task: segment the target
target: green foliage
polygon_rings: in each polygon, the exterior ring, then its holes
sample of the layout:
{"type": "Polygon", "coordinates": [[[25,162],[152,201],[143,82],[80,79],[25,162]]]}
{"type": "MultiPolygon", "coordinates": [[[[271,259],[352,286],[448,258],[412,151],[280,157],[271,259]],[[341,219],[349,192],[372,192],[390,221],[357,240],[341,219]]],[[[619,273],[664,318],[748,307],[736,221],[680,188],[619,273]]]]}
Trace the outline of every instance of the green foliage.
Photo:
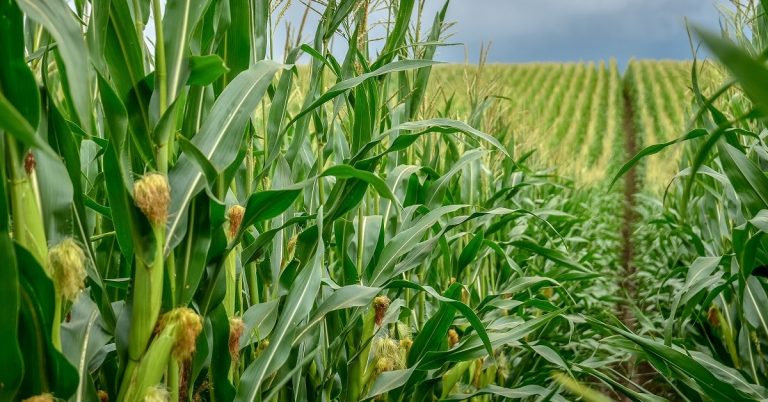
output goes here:
{"type": "MultiPolygon", "coordinates": [[[[428,89],[436,47],[446,35],[446,5],[436,16],[423,16],[415,1],[389,6],[393,17],[381,54],[368,51],[367,3],[344,1],[313,5],[323,16],[311,42],[288,45],[283,63],[272,61],[271,30],[281,14],[268,2],[125,1],[48,2],[7,0],[0,3],[2,58],[0,65],[0,130],[2,163],[0,245],[6,266],[2,271],[3,345],[2,399],[22,399],[46,393],[70,400],[142,400],[152,386],[167,389],[172,400],[328,400],[454,398],[463,392],[521,398],[538,394],[559,400],[563,386],[547,374],[550,368],[572,372],[571,361],[582,361],[596,350],[589,337],[573,337],[588,327],[573,313],[586,310],[600,315],[609,302],[594,281],[614,266],[618,240],[615,222],[584,213],[595,205],[586,192],[578,197],[565,181],[525,165],[526,154],[515,158],[502,120],[489,112],[497,98],[473,103],[466,123],[436,113],[428,89]],[[48,248],[67,241],[85,258],[65,271],[48,262],[48,248]],[[64,297],[61,275],[88,275],[75,301],[64,297]],[[349,40],[348,53],[340,63],[330,45],[331,40],[349,40]],[[433,21],[423,43],[413,21],[433,21]],[[308,71],[294,65],[302,54],[310,56],[308,71]],[[151,17],[156,41],[144,38],[151,17]],[[594,241],[600,245],[586,250],[579,245],[594,241]]],[[[595,117],[602,97],[581,97],[566,108],[588,108],[595,117]]],[[[591,68],[592,79],[582,85],[608,87],[604,69],[591,68]]],[[[617,203],[617,193],[609,193],[600,202],[617,203]]],[[[581,135],[561,124],[564,137],[581,135]]]]}
{"type": "Polygon", "coordinates": [[[617,328],[612,329],[639,347],[636,354],[650,363],[670,386],[670,392],[677,398],[710,398],[714,400],[760,400],[765,398],[765,359],[761,352],[768,334],[763,323],[766,289],[764,268],[766,255],[762,226],[765,204],[764,144],[758,135],[763,129],[761,105],[765,100],[756,85],[763,75],[762,61],[755,57],[765,42],[765,14],[760,4],[737,5],[734,13],[724,13],[724,37],[695,29],[696,34],[734,78],[723,83],[702,78],[704,68],[699,60],[692,64],[690,78],[693,102],[692,131],[676,140],[648,146],[631,163],[678,143],[677,153],[682,156],[680,171],[667,186],[663,204],[650,198],[642,198],[639,207],[641,224],[636,233],[635,246],[649,251],[636,256],[635,265],[641,268],[636,279],[641,293],[637,307],[639,327],[634,335],[617,328]]]}
{"type": "Polygon", "coordinates": [[[446,5],[434,16],[421,15],[422,2],[333,1],[300,5],[319,24],[307,43],[295,32],[281,51],[271,38],[290,2],[159,0],[64,1],[0,0],[0,253],[5,264],[1,270],[0,400],[21,400],[46,393],[63,400],[143,400],[150,389],[164,389],[172,401],[543,400],[749,400],[765,398],[768,290],[765,283],[768,183],[765,174],[763,64],[766,18],[759,5],[738,6],[725,28],[738,44],[705,32],[697,33],[735,78],[719,87],[719,69],[686,63],[633,61],[622,79],[615,62],[494,66],[437,66],[435,50],[447,36],[446,5]],[[637,196],[635,231],[622,237],[625,195],[608,184],[637,165],[647,194],[637,196]],[[390,15],[380,53],[371,53],[368,15],[377,7],[390,15]],[[626,123],[633,127],[644,150],[626,164],[626,123]],[[631,271],[619,257],[631,239],[635,248],[631,271]],[[626,360],[655,374],[649,380],[635,375],[626,360]],[[61,243],[73,248],[67,258],[48,252],[61,243]],[[665,160],[659,153],[682,142],[686,147],[665,160]],[[342,59],[332,46],[340,40],[348,46],[342,59]],[[653,195],[662,184],[669,184],[663,202],[653,195]],[[628,100],[637,121],[624,122],[628,100]],[[151,17],[155,41],[145,38],[151,17]]]}

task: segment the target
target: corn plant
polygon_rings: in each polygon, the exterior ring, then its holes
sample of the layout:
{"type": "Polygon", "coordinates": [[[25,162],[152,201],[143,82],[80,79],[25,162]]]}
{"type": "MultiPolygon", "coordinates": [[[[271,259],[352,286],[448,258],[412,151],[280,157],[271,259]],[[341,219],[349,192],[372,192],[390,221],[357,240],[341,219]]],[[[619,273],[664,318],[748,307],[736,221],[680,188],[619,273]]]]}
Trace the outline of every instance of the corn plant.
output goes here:
{"type": "Polygon", "coordinates": [[[436,66],[435,73],[439,78],[431,83],[429,91],[439,113],[451,112],[450,116],[476,123],[471,114],[482,102],[487,110],[484,124],[502,124],[495,130],[503,134],[512,151],[521,155],[535,149],[535,166],[556,168],[560,175],[570,177],[579,183],[599,186],[603,185],[607,174],[623,162],[624,146],[622,126],[623,97],[621,77],[615,60],[598,64],[580,63],[535,63],[515,65],[485,65],[481,59],[477,65],[457,66],[436,66]],[[577,153],[564,144],[580,143],[577,153]],[[458,96],[466,92],[470,96],[458,96]],[[553,159],[562,163],[552,163],[553,159]]]}
{"type": "MultiPolygon", "coordinates": [[[[391,3],[345,0],[307,3],[305,14],[319,23],[309,42],[290,41],[280,63],[271,37],[282,6],[268,1],[114,0],[110,1],[4,0],[0,4],[0,156],[0,245],[5,265],[2,269],[3,336],[0,399],[145,400],[262,400],[465,399],[473,396],[562,398],[559,393],[573,389],[574,378],[594,375],[574,368],[555,350],[564,344],[567,361],[585,359],[596,347],[589,339],[571,344],[570,329],[585,322],[565,313],[583,307],[571,293],[587,292],[600,264],[588,261],[592,253],[571,251],[580,240],[563,238],[561,232],[583,233],[585,222],[557,209],[583,207],[565,202],[567,188],[524,164],[525,155],[515,160],[500,139],[459,121],[437,116],[425,95],[438,42],[444,37],[446,5],[436,16],[423,16],[414,0],[391,3]],[[391,15],[380,52],[371,52],[367,15],[375,8],[391,15]],[[296,63],[302,55],[310,61],[303,86],[296,63]],[[334,41],[344,41],[348,50],[339,60],[333,50],[334,41]],[[528,371],[545,368],[540,375],[528,378],[528,371]]],[[[473,110],[475,126],[482,123],[482,102],[473,110]]],[[[612,243],[600,245],[602,259],[609,259],[612,243]]],[[[598,294],[595,311],[606,309],[598,294]]]]}
{"type": "Polygon", "coordinates": [[[765,398],[765,359],[761,351],[768,335],[764,323],[766,298],[764,232],[762,222],[765,212],[766,177],[764,173],[764,144],[760,133],[763,129],[765,96],[759,88],[768,71],[758,56],[764,47],[765,4],[751,3],[747,5],[736,4],[735,13],[725,12],[722,36],[694,28],[695,35],[707,46],[732,77],[713,89],[704,77],[706,65],[696,60],[691,69],[690,84],[693,91],[693,115],[688,133],[674,141],[649,147],[640,152],[639,157],[652,154],[675,143],[685,142],[681,170],[668,186],[664,205],[657,203],[648,210],[656,210],[647,217],[655,233],[642,243],[655,250],[639,262],[653,269],[642,279],[644,283],[657,282],[659,277],[665,277],[661,288],[647,293],[646,300],[658,309],[655,314],[644,314],[646,324],[639,334],[614,329],[637,347],[637,353],[649,361],[662,376],[675,398],[709,398],[715,400],[757,400],[765,398]],[[657,243],[658,233],[664,233],[665,244],[657,243]]]}
{"type": "Polygon", "coordinates": [[[450,33],[446,4],[434,15],[424,15],[425,0],[338,0],[301,2],[257,0],[0,0],[0,316],[0,400],[146,401],[573,400],[757,400],[766,398],[765,238],[768,183],[762,171],[765,164],[765,10],[757,1],[724,9],[723,38],[695,31],[733,77],[723,83],[719,68],[700,62],[633,61],[622,78],[616,62],[502,66],[486,64],[486,47],[477,66],[441,66],[433,59],[450,33]],[[622,172],[678,142],[687,144],[672,157],[650,159],[643,194],[627,194],[609,186],[607,173],[622,172]],[[304,15],[298,29],[288,25],[286,43],[274,43],[290,8],[304,15]],[[633,130],[646,148],[622,167],[633,130]],[[619,216],[635,198],[636,222],[619,216]],[[688,133],[673,141],[689,113],[688,133]],[[681,172],[668,173],[680,159],[681,172]],[[690,83],[681,72],[690,66],[690,83]]]}

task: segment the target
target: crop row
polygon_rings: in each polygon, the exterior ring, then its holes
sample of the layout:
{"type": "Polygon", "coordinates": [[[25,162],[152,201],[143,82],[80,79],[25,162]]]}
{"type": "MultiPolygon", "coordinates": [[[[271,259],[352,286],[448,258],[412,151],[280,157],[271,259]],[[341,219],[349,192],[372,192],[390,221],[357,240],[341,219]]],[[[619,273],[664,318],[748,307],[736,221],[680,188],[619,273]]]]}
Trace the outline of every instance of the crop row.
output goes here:
{"type": "MultiPolygon", "coordinates": [[[[684,105],[691,103],[685,99],[693,96],[686,86],[690,63],[669,61],[631,61],[626,72],[626,83],[634,112],[634,123],[638,147],[669,141],[684,134],[687,110],[684,105]]],[[[649,158],[642,167],[641,174],[647,187],[656,188],[663,186],[676,174],[681,150],[655,155],[649,158]]]]}
{"type": "Polygon", "coordinates": [[[521,153],[533,149],[537,151],[536,158],[544,165],[550,165],[549,161],[556,161],[561,173],[578,179],[583,182],[596,182],[602,179],[624,159],[624,146],[621,121],[622,112],[621,78],[616,61],[595,63],[539,63],[512,65],[492,65],[476,67],[447,66],[436,69],[437,80],[433,83],[432,93],[454,107],[452,118],[470,118],[462,114],[471,109],[471,99],[456,100],[450,95],[479,84],[475,78],[483,70],[482,74],[490,84],[486,85],[485,96],[497,96],[512,123],[510,129],[514,136],[513,144],[521,153]]]}
{"type": "MultiPolygon", "coordinates": [[[[437,78],[430,88],[433,105],[450,105],[451,118],[473,120],[467,113],[481,102],[493,97],[497,104],[494,114],[506,113],[509,126],[500,131],[513,138],[501,139],[520,153],[534,150],[541,166],[557,166],[561,174],[575,178],[579,183],[597,183],[613,175],[627,159],[623,118],[625,111],[625,91],[633,114],[633,125],[638,149],[653,144],[670,141],[684,134],[688,123],[689,106],[693,95],[689,87],[691,61],[631,60],[623,76],[614,60],[595,63],[537,63],[510,65],[444,66],[436,69],[437,78]],[[456,97],[456,93],[472,92],[476,96],[456,97]]],[[[639,174],[647,189],[655,190],[665,185],[676,173],[682,150],[652,156],[640,164],[639,174]]],[[[702,69],[702,86],[718,80],[717,68],[702,69]]]]}

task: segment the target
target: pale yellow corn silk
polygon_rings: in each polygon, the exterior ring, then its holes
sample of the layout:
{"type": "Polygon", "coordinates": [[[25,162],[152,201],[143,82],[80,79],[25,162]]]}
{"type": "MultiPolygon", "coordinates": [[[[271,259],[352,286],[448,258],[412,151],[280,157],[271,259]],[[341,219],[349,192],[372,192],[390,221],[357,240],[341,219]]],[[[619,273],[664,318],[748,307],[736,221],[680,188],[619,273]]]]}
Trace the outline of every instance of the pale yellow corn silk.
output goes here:
{"type": "Polygon", "coordinates": [[[81,247],[73,239],[66,239],[50,249],[48,257],[49,261],[49,269],[53,277],[56,286],[62,297],[70,301],[74,301],[79,293],[83,288],[86,275],[85,268],[85,255],[81,247]]]}
{"type": "Polygon", "coordinates": [[[149,173],[134,183],[134,201],[137,207],[141,210],[153,225],[165,224],[167,220],[169,204],[170,204],[170,189],[167,178],[161,174],[149,173]]]}

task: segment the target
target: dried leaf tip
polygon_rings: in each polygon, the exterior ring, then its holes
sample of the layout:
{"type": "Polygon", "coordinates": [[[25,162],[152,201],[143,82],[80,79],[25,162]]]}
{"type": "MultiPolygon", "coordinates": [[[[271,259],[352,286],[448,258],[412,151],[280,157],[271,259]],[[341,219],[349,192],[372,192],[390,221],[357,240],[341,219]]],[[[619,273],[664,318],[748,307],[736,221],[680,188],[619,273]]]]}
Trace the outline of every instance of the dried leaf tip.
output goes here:
{"type": "Polygon", "coordinates": [[[229,320],[229,326],[230,330],[229,335],[229,350],[233,364],[236,364],[239,360],[240,343],[240,339],[245,329],[245,325],[242,319],[237,317],[234,317],[229,320]]]}
{"type": "Polygon", "coordinates": [[[164,225],[167,220],[169,204],[170,204],[170,188],[167,178],[161,174],[149,173],[134,183],[134,200],[136,205],[149,220],[154,225],[164,225]]]}
{"type": "Polygon", "coordinates": [[[707,316],[708,320],[713,327],[718,328],[720,327],[721,323],[720,311],[719,310],[715,305],[711,305],[707,313],[707,316]]]}
{"type": "Polygon", "coordinates": [[[455,329],[449,329],[448,334],[448,340],[449,348],[451,348],[456,345],[459,341],[460,339],[459,335],[455,329]]]}
{"type": "Polygon", "coordinates": [[[24,161],[24,168],[27,175],[30,175],[35,171],[36,167],[36,160],[31,150],[26,154],[24,161]]]}
{"type": "Polygon", "coordinates": [[[241,224],[244,216],[245,210],[246,209],[239,205],[234,205],[228,210],[229,228],[229,238],[232,239],[234,238],[240,229],[241,224]]]}
{"type": "Polygon", "coordinates": [[[390,299],[385,296],[379,296],[374,298],[373,305],[375,312],[375,321],[376,325],[380,326],[387,311],[390,303],[390,299]]]}

